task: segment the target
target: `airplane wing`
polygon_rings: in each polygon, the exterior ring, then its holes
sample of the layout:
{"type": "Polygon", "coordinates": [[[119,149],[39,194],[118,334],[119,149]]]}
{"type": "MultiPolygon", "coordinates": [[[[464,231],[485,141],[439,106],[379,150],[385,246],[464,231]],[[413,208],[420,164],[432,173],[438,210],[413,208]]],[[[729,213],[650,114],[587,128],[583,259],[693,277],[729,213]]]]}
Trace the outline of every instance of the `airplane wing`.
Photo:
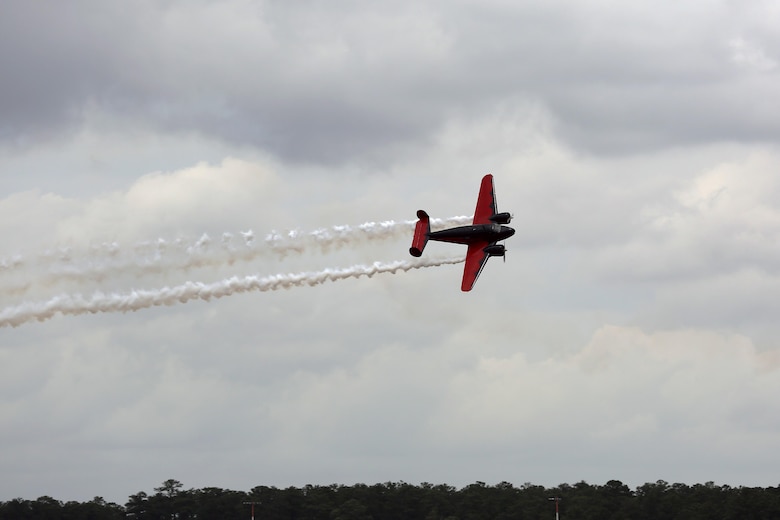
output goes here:
{"type": "Polygon", "coordinates": [[[491,223],[490,217],[498,213],[492,174],[487,174],[482,179],[473,221],[474,225],[491,223]]]}
{"type": "Polygon", "coordinates": [[[486,241],[479,241],[469,245],[466,257],[462,282],[461,290],[467,292],[471,290],[484,267],[489,256],[483,249],[491,244],[486,241]]]}

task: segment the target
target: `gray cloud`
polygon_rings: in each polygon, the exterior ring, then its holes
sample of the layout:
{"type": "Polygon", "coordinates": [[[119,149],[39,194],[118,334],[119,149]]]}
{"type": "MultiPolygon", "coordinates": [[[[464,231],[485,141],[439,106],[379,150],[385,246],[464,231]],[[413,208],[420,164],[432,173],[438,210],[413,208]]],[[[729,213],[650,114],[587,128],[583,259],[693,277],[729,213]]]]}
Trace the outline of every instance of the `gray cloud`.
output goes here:
{"type": "MultiPolygon", "coordinates": [[[[67,293],[120,292],[241,276],[317,270],[407,257],[408,237],[203,265],[101,271],[102,262],[115,264],[144,244],[199,241],[252,230],[254,235],[410,217],[421,207],[440,218],[471,213],[480,175],[495,173],[500,208],[516,215],[507,263],[491,261],[472,294],[458,292],[459,266],[148,309],[138,312],[69,316],[2,330],[0,368],[2,500],[16,496],[119,500],[173,477],[190,486],[290,485],[388,481],[557,483],[619,479],[633,486],[658,479],[775,486],[777,441],[778,346],[776,338],[778,196],[775,108],[767,103],[776,89],[775,15],[769,6],[703,2],[673,6],[498,2],[430,4],[186,2],[88,3],[3,3],[0,62],[13,73],[0,79],[0,107],[4,113],[0,162],[0,283],[3,308],[67,293]],[[83,269],[76,279],[51,276],[65,264],[83,269]]],[[[448,256],[463,248],[436,243],[425,254],[448,256]]]]}
{"type": "Polygon", "coordinates": [[[773,34],[758,13],[704,2],[663,10],[649,3],[607,8],[595,3],[573,7],[545,3],[440,5],[395,4],[391,6],[342,4],[228,3],[219,8],[209,3],[137,3],[131,11],[113,3],[50,4],[44,11],[20,2],[5,5],[2,66],[10,72],[3,83],[4,142],[26,142],[79,123],[88,108],[116,114],[166,132],[198,132],[234,143],[265,148],[286,159],[342,161],[379,154],[389,143],[423,145],[454,111],[475,114],[505,100],[519,98],[542,104],[551,112],[560,136],[583,150],[600,154],[622,153],[713,141],[763,142],[778,137],[777,116],[770,100],[777,69],[772,67],[773,34]],[[751,44],[734,45],[747,35],[751,44]]]}

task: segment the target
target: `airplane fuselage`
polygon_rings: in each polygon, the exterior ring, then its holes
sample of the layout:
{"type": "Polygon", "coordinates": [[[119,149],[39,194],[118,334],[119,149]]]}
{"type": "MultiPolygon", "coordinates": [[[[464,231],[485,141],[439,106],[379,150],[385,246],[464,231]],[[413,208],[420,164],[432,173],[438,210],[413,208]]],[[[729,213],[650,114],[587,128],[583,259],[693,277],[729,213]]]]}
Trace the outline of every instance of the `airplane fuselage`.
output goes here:
{"type": "Polygon", "coordinates": [[[503,240],[514,235],[515,231],[513,228],[495,223],[486,224],[471,225],[452,228],[428,233],[428,238],[431,240],[455,243],[466,244],[479,241],[485,241],[492,243],[503,240]]]}

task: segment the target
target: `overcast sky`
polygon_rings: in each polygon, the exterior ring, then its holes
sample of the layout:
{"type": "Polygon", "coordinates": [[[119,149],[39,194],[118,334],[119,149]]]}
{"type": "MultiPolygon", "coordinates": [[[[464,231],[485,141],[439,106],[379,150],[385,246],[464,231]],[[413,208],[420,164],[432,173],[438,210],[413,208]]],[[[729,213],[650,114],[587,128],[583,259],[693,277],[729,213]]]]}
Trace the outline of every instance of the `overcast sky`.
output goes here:
{"type": "MultiPolygon", "coordinates": [[[[780,483],[780,128],[780,9],[776,2],[694,1],[680,3],[585,1],[141,1],[9,1],[0,4],[0,316],[76,298],[125,298],[135,289],[158,291],[183,284],[406,260],[412,235],[405,228],[373,240],[342,240],[324,249],[305,237],[321,228],[412,218],[421,207],[437,218],[471,215],[482,175],[494,173],[500,210],[514,213],[506,263],[491,259],[472,293],[460,293],[461,265],[449,265],[277,291],[247,293],[138,310],[62,316],[0,328],[0,500],[48,495],[64,500],[103,497],[120,503],[173,477],[189,488],[404,482],[541,484],[622,481],[632,487],[654,481],[770,486],[780,483]],[[297,248],[282,256],[266,247],[272,231],[297,248]]],[[[425,258],[464,255],[462,246],[431,243],[425,258]]]]}

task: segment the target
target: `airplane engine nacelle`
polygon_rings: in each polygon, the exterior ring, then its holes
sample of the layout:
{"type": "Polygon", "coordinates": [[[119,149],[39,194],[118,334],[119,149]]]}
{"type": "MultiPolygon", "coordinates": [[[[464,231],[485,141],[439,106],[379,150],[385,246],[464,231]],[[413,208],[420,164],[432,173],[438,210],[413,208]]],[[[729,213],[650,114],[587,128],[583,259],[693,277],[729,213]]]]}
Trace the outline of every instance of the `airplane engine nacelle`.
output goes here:
{"type": "Polygon", "coordinates": [[[501,212],[503,213],[498,213],[489,218],[493,223],[503,224],[508,224],[511,222],[512,218],[511,214],[507,212],[501,212]]]}
{"type": "Polygon", "coordinates": [[[491,245],[484,248],[484,252],[490,256],[505,256],[506,250],[504,245],[497,244],[491,245]]]}

